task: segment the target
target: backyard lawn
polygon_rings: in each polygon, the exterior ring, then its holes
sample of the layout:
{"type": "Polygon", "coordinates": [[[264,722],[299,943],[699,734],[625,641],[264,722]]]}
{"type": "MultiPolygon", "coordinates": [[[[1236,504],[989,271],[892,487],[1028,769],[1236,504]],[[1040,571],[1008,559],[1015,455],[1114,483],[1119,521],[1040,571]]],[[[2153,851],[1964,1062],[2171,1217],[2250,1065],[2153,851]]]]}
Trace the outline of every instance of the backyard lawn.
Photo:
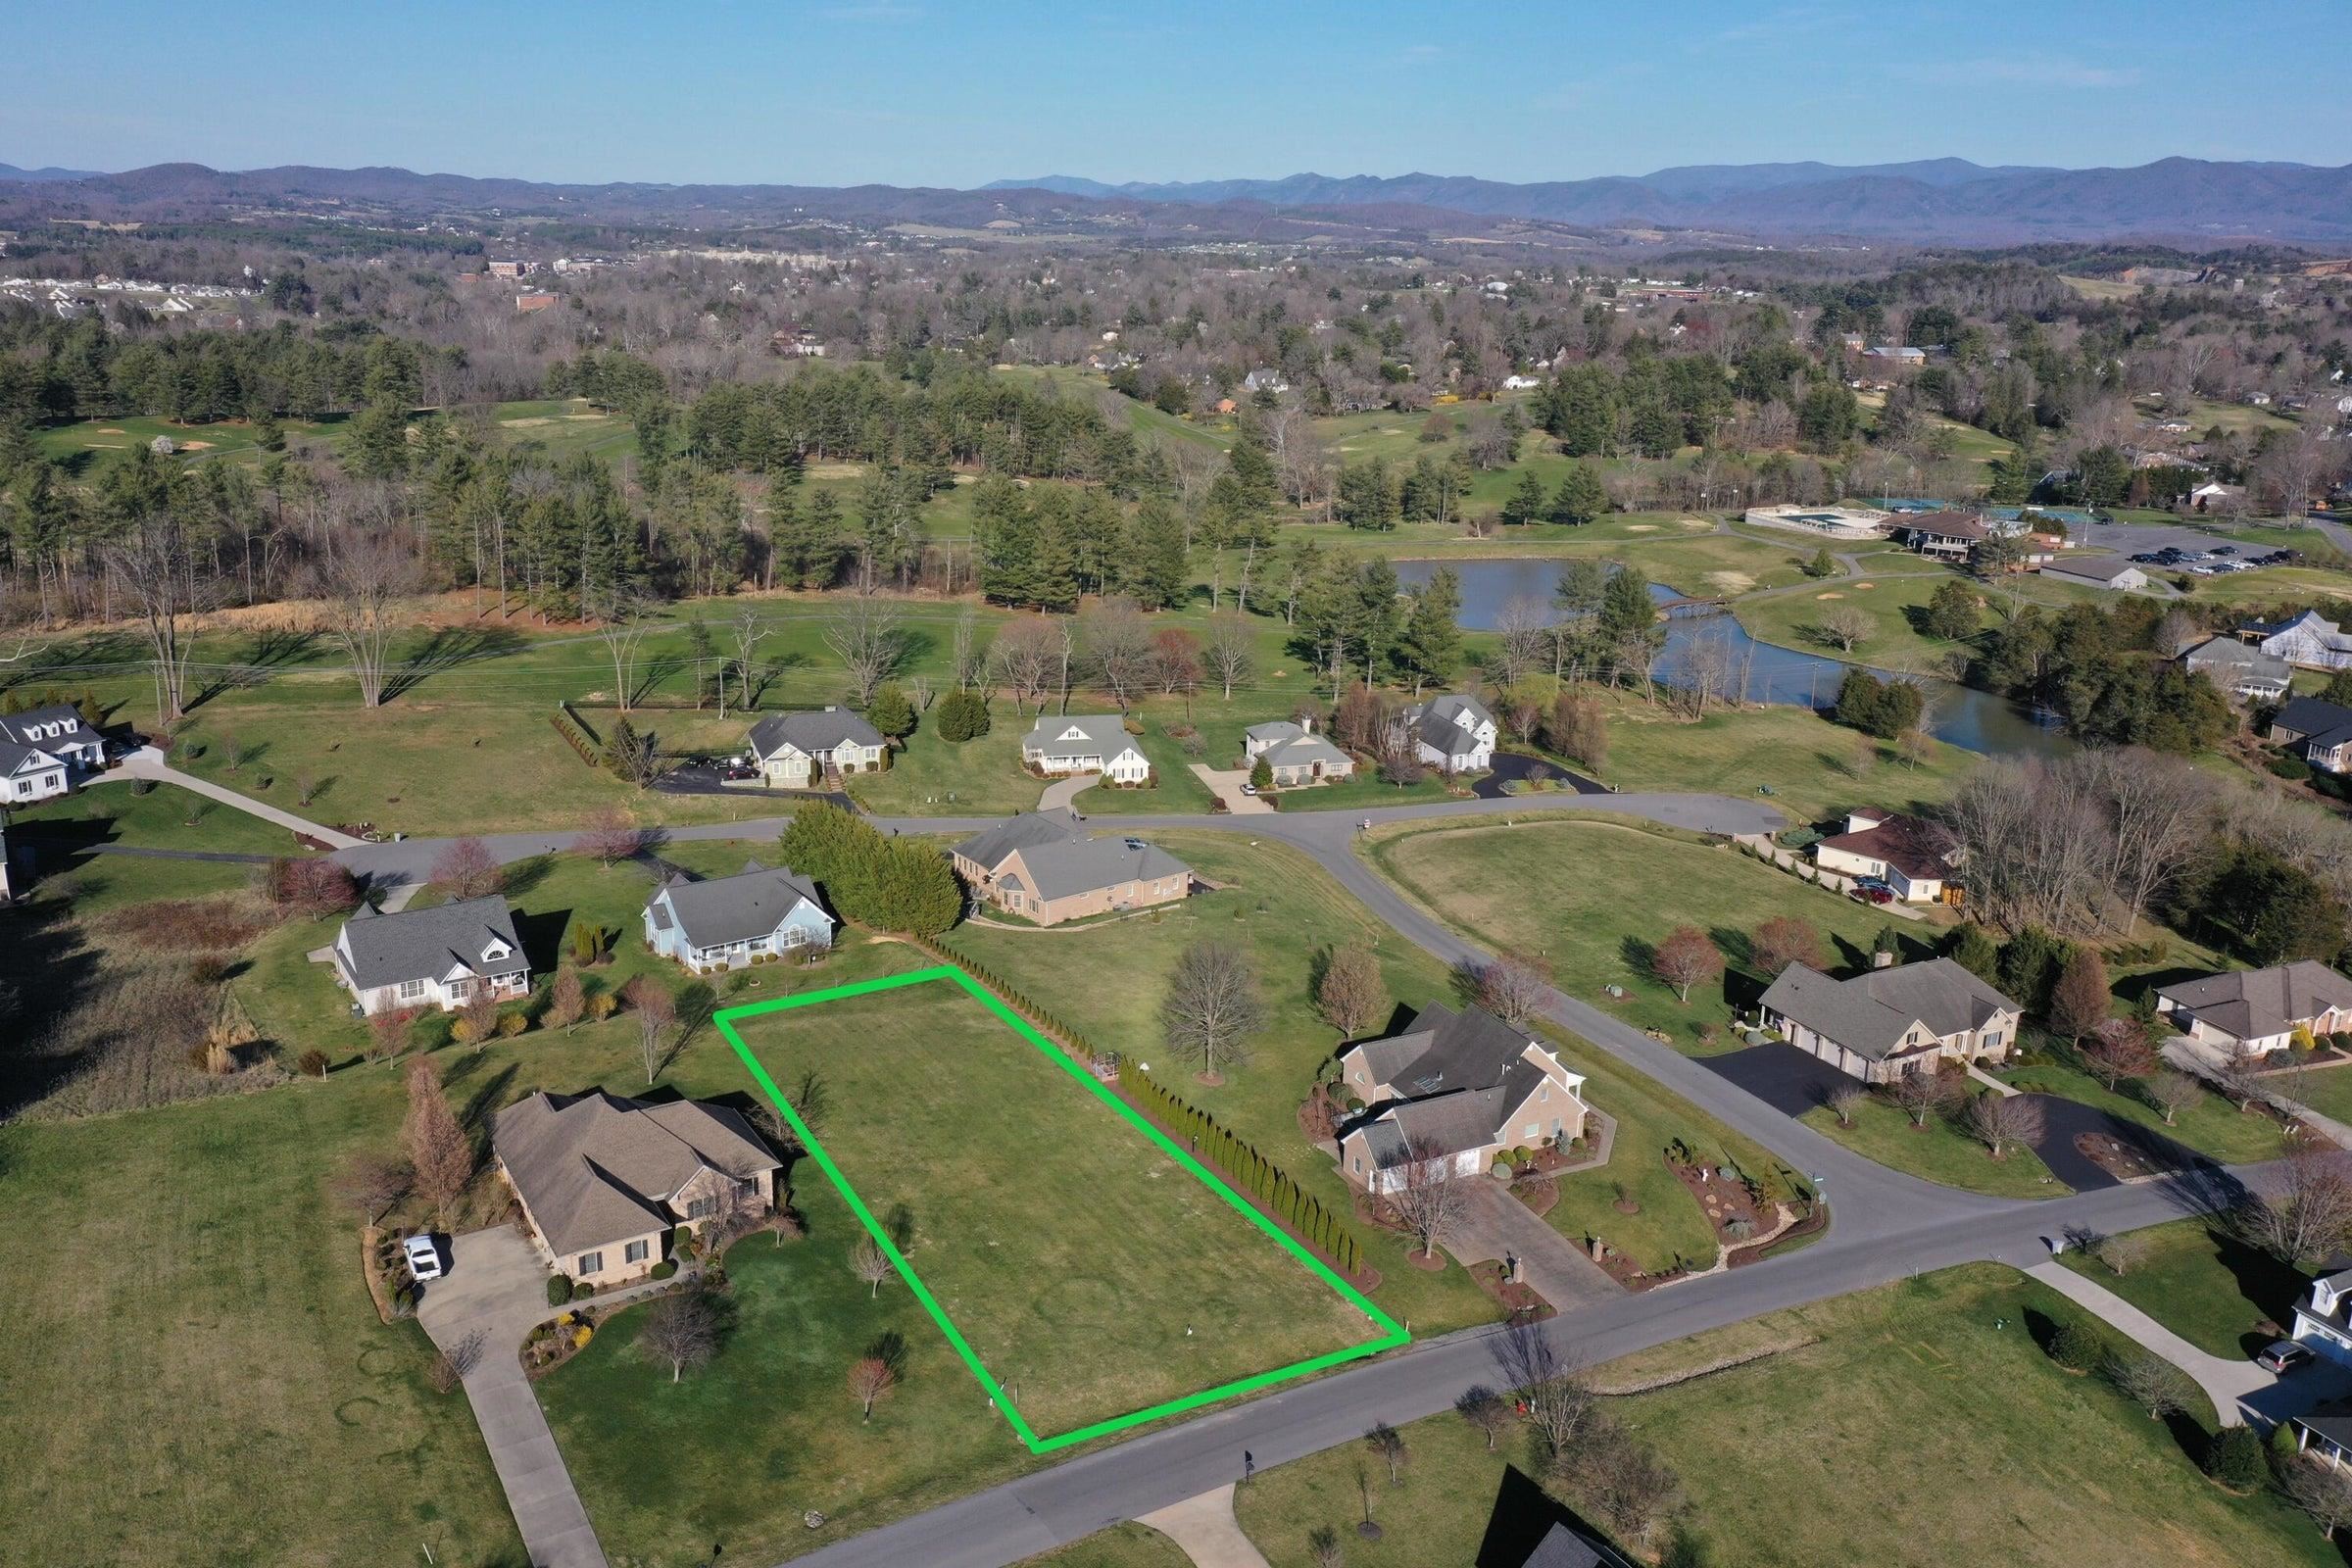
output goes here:
{"type": "Polygon", "coordinates": [[[2135,1305],[2200,1348],[2231,1360],[2247,1358],[2280,1336],[2309,1281],[2306,1276],[2230,1235],[2225,1224],[2193,1217],[2132,1232],[2130,1239],[2145,1247],[2147,1255],[2120,1276],[2105,1262],[2075,1249],[2059,1254],[2061,1262],[2135,1305]]]}
{"type": "MultiPolygon", "coordinates": [[[[1863,964],[1876,934],[1890,921],[1885,913],[1728,851],[1611,821],[1537,818],[1519,824],[1434,828],[1409,824],[1372,834],[1371,858],[1382,871],[1441,917],[1493,950],[1543,956],[1559,986],[1642,1028],[1663,1030],[1683,1049],[1700,1048],[1699,1030],[1712,1027],[1717,1050],[1736,1046],[1735,1015],[1752,1004],[1773,976],[1740,971],[1749,937],[1764,920],[1783,915],[1805,919],[1820,933],[1834,968],[1863,964]],[[1708,934],[1727,957],[1726,979],[1693,989],[1687,1004],[1648,970],[1650,948],[1686,923],[1708,934]],[[1623,1003],[1602,995],[1611,983],[1632,993],[1623,1003]]],[[[1936,927],[1899,922],[1905,934],[1927,937],[1936,927]]]]}
{"type": "MultiPolygon", "coordinates": [[[[1214,1190],[1182,1169],[1065,1065],[1016,1033],[950,977],[737,1020],[733,1026],[789,1101],[818,1110],[811,1127],[858,1197],[891,1231],[913,1270],[1041,1440],[1382,1337],[1386,1332],[1214,1190]],[[924,1129],[912,1158],[910,1128],[924,1129]]],[[[1162,1074],[1181,1093],[1188,1078],[1171,1063],[1162,1074]]]]}

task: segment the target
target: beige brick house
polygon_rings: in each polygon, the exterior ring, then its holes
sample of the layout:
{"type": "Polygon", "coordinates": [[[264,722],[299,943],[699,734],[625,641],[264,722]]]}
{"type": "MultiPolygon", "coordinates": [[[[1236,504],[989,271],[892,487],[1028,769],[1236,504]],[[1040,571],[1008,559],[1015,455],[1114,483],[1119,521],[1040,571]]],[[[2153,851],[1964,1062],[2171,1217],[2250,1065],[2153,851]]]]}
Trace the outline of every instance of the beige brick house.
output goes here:
{"type": "Polygon", "coordinates": [[[1473,1005],[1459,1012],[1435,1003],[1422,1008],[1404,1033],[1352,1046],[1340,1059],[1348,1098],[1364,1102],[1365,1110],[1340,1132],[1339,1148],[1343,1173],[1350,1183],[1378,1194],[1398,1187],[1408,1164],[1442,1160],[1447,1177],[1481,1175],[1502,1151],[1563,1145],[1583,1135],[1588,1108],[1581,1095],[1584,1076],[1568,1069],[1549,1046],[1473,1005]]]}
{"type": "Polygon", "coordinates": [[[1047,927],[1081,917],[1178,902],[1190,895],[1195,878],[1189,867],[1169,854],[1139,839],[1117,836],[1091,838],[1076,831],[1064,818],[1041,813],[1021,813],[955,847],[951,857],[956,871],[986,903],[1047,927]]]}
{"type": "Polygon", "coordinates": [[[772,1209],[781,1163],[736,1110],[691,1101],[651,1103],[594,1091],[574,1097],[538,1093],[499,1112],[493,1128],[493,1152],[497,1168],[514,1194],[549,1265],[583,1285],[607,1285],[642,1276],[662,1259],[668,1235],[680,1224],[698,1230],[725,1214],[772,1209]]]}

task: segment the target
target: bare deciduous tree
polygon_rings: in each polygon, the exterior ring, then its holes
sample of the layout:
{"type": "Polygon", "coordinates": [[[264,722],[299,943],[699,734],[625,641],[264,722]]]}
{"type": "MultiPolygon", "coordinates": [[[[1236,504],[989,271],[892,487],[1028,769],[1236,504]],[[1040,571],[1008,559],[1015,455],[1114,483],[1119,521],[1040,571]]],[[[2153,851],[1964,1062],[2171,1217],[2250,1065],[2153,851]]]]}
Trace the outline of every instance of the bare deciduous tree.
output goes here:
{"type": "Polygon", "coordinates": [[[2001,1159],[2010,1144],[2034,1142],[2040,1137],[2045,1119],[2040,1102],[2028,1095],[2007,1096],[1988,1090],[1970,1101],[1965,1114],[1970,1131],[1986,1145],[1990,1158],[2001,1159]]]}
{"type": "Polygon", "coordinates": [[[634,858],[644,848],[648,834],[617,807],[606,807],[592,813],[585,828],[575,837],[574,846],[580,853],[595,858],[608,870],[617,860],[634,858]]]}
{"type": "Polygon", "coordinates": [[[1503,607],[1495,622],[1499,640],[1494,658],[1494,673],[1502,684],[1512,685],[1549,663],[1551,616],[1545,604],[1531,599],[1513,599],[1503,607]]]}
{"type": "Polygon", "coordinates": [[[1655,976],[1676,991],[1679,1000],[1687,1004],[1691,990],[1697,985],[1721,976],[1725,967],[1721,953],[1704,933],[1691,925],[1677,928],[1658,944],[1651,955],[1650,967],[1655,976]]]}
{"type": "Polygon", "coordinates": [[[1819,971],[1825,967],[1822,940],[1816,928],[1802,918],[1786,915],[1775,915],[1760,923],[1752,934],[1750,945],[1750,966],[1758,976],[1775,979],[1793,962],[1819,971]]]}
{"type": "Polygon", "coordinates": [[[1932,1063],[1922,1069],[1900,1073],[1885,1086],[1884,1091],[1888,1099],[1908,1115],[1914,1127],[1925,1128],[1932,1117],[1947,1108],[1958,1091],[1944,1075],[1934,1070],[1932,1063]]]}
{"type": "Polygon", "coordinates": [[[869,1284],[869,1297],[878,1298],[879,1286],[895,1277],[895,1268],[889,1256],[870,1235],[861,1235],[853,1248],[851,1260],[853,1273],[860,1281],[869,1284]]]}
{"type": "MultiPolygon", "coordinates": [[[[736,653],[736,663],[741,696],[740,707],[748,711],[753,706],[753,681],[755,662],[760,644],[771,634],[773,627],[762,615],[757,606],[748,603],[739,607],[731,619],[730,626],[736,653]]],[[[721,706],[722,717],[724,709],[723,695],[725,683],[722,677],[720,684],[722,696],[721,706]]]]}
{"type": "Polygon", "coordinates": [[[2232,1212],[2233,1227],[2245,1241],[2298,1270],[2317,1263],[2352,1242],[2352,1156],[2330,1147],[2302,1149],[2290,1154],[2232,1212]]]}
{"type": "Polygon", "coordinates": [[[365,1225],[372,1228],[392,1206],[407,1195],[415,1183],[415,1172],[408,1161],[391,1155],[361,1153],[348,1160],[335,1177],[332,1190],[339,1200],[361,1213],[365,1225]]]}
{"type": "Polygon", "coordinates": [[[392,640],[410,622],[402,609],[422,582],[416,554],[407,542],[386,529],[367,529],[334,536],[325,555],[311,562],[305,587],[329,610],[327,632],[351,662],[365,708],[380,707],[387,684],[392,640]]]}
{"type": "Polygon", "coordinates": [[[2098,1024],[2079,1050],[2084,1063],[2111,1093],[2125,1078],[2138,1078],[2153,1070],[2157,1058],[2148,1041],[2146,1028],[2134,1017],[2109,1018],[2098,1024]]]}
{"type": "Polygon", "coordinates": [[[1148,692],[1154,669],[1154,653],[1151,628],[1132,601],[1112,598],[1086,611],[1079,618],[1079,633],[1087,665],[1125,714],[1136,701],[1148,692]]]}
{"type": "Polygon", "coordinates": [[[631,710],[634,691],[636,662],[645,640],[654,627],[646,605],[632,590],[615,589],[603,595],[592,608],[599,621],[597,636],[605,645],[613,670],[615,704],[624,714],[631,710]]]}
{"type": "Polygon", "coordinates": [[[2149,1243],[2144,1236],[2129,1234],[2102,1239],[2090,1251],[2118,1277],[2127,1275],[2145,1261],[2149,1253],[2149,1243]]]}
{"type": "Polygon", "coordinates": [[[877,688],[897,674],[906,658],[906,640],[901,630],[902,613],[895,602],[862,592],[850,597],[828,616],[822,638],[848,673],[855,702],[860,709],[870,706],[877,688]]]}
{"type": "Polygon", "coordinates": [[[1021,616],[1004,628],[993,641],[988,652],[988,664],[1010,688],[1017,708],[1030,703],[1042,713],[1045,694],[1059,653],[1059,636],[1053,622],[1042,616],[1021,616]]]}
{"type": "Polygon", "coordinates": [[[564,1030],[566,1034],[579,1022],[585,1011],[586,999],[583,985],[576,968],[564,967],[560,970],[551,986],[549,1000],[540,1021],[543,1028],[564,1030]]]}
{"type": "Polygon", "coordinates": [[[420,1056],[410,1064],[406,1082],[408,1104],[404,1132],[417,1190],[434,1204],[439,1225],[446,1229],[451,1211],[471,1180],[476,1164],[475,1150],[447,1103],[433,1062],[420,1056]]]}
{"type": "Polygon", "coordinates": [[[132,602],[149,644],[161,723],[174,723],[185,714],[195,619],[220,602],[220,587],[207,553],[198,549],[190,530],[172,514],[157,514],[141,519],[125,534],[103,548],[102,557],[109,574],[132,602]]]}
{"type": "Polygon", "coordinates": [[[1854,606],[1835,606],[1823,613],[1815,624],[1822,638],[1843,652],[1850,652],[1873,635],[1876,629],[1876,618],[1854,606]]]}
{"type": "Polygon", "coordinates": [[[2204,1099],[2204,1090],[2191,1075],[2168,1069],[2156,1071],[2141,1087],[2141,1093],[2148,1102],[2161,1113],[2166,1125],[2175,1125],[2179,1114],[2195,1107],[2204,1099]]]}
{"type": "Polygon", "coordinates": [[[1434,1257],[1437,1246],[1452,1233],[1467,1211],[1470,1194],[1465,1183],[1453,1174],[1454,1155],[1434,1142],[1409,1137],[1400,1152],[1381,1172],[1388,1184],[1379,1199],[1391,1221],[1418,1241],[1423,1257],[1434,1257]]]}
{"type": "Polygon", "coordinates": [[[2151,1419],[2160,1419],[2187,1408],[2197,1396],[2197,1391],[2186,1375],[2165,1358],[2146,1351],[2110,1359],[2104,1370],[2109,1382],[2126,1397],[2143,1409],[2151,1419]]]}
{"type": "Polygon", "coordinates": [[[433,884],[447,889],[452,900],[466,900],[490,896],[505,890],[506,873],[484,840],[470,836],[453,841],[435,858],[429,878],[433,884]]]}
{"type": "Polygon", "coordinates": [[[1487,1449],[1492,1452],[1495,1448],[1499,1435],[1507,1426],[1511,1411],[1509,1405],[1493,1390],[1483,1385],[1476,1385],[1467,1390],[1455,1399],[1454,1408],[1457,1414],[1485,1437],[1487,1449]]]}
{"type": "Polygon", "coordinates": [[[1522,1320],[1511,1325],[1493,1343],[1493,1352],[1507,1391],[1516,1395],[1526,1407],[1526,1418],[1549,1457],[1557,1458],[1576,1452],[1599,1417],[1598,1401],[1583,1366],[1561,1349],[1540,1324],[1522,1320]]]}
{"type": "Polygon", "coordinates": [[[1837,1117],[1841,1126],[1852,1127],[1856,1111],[1868,1097],[1859,1083],[1841,1083],[1833,1088],[1826,1097],[1825,1102],[1837,1117]]]}
{"type": "Polygon", "coordinates": [[[1506,952],[1488,961],[1469,965],[1472,994],[1480,1006],[1516,1029],[1543,1010],[1551,986],[1548,967],[1541,958],[1506,952]]]}
{"type": "Polygon", "coordinates": [[[862,1420],[869,1421],[874,1404],[897,1385],[897,1372],[890,1358],[870,1351],[853,1363],[848,1376],[849,1391],[860,1404],[862,1420]]]}
{"type": "Polygon", "coordinates": [[[1230,702],[1235,686],[1248,682],[1252,666],[1254,654],[1254,633],[1245,617],[1229,613],[1210,616],[1204,653],[1209,670],[1219,683],[1223,700],[1230,702]]]}
{"type": "Polygon", "coordinates": [[[648,1357],[670,1364],[673,1384],[679,1382],[686,1368],[703,1366],[716,1351],[719,1336],[719,1316],[715,1303],[699,1284],[662,1297],[650,1309],[635,1344],[648,1357]]]}
{"type": "Polygon", "coordinates": [[[1400,1470],[1409,1455],[1409,1448],[1402,1435],[1390,1423],[1380,1420],[1365,1433],[1365,1446],[1386,1464],[1392,1486],[1397,1485],[1400,1479],[1400,1470]]]}
{"type": "Polygon", "coordinates": [[[1392,1004],[1378,960],[1367,947],[1352,945],[1331,951],[1316,988],[1317,1006],[1326,1020],[1345,1037],[1350,1037],[1380,1021],[1392,1004]]]}
{"type": "Polygon", "coordinates": [[[2336,1530],[2352,1520],[2352,1474],[2335,1464],[2300,1455],[2286,1463],[2279,1480],[2286,1495],[2322,1529],[2325,1540],[2333,1541],[2336,1530]]]}
{"type": "Polygon", "coordinates": [[[622,996],[639,1023],[642,1060],[648,1086],[655,1083],[664,1062],[662,1036],[676,1020],[676,1005],[668,990],[655,976],[640,974],[622,989],[622,996]]]}
{"type": "Polygon", "coordinates": [[[1198,1065],[1203,1078],[1216,1078],[1221,1068],[1247,1060],[1249,1039],[1264,1027],[1267,1011],[1246,951],[1237,945],[1206,939],[1189,947],[1180,955],[1159,1011],[1168,1047],[1198,1065]]]}

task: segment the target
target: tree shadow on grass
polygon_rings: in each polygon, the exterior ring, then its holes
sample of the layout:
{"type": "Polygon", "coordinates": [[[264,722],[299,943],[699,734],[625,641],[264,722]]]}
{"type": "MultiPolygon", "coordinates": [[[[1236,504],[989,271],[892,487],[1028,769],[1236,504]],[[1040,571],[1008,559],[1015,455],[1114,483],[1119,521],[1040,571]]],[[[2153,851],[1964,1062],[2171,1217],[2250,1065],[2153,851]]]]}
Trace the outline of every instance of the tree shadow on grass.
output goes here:
{"type": "Polygon", "coordinates": [[[510,629],[480,628],[438,628],[406,658],[388,671],[382,698],[387,702],[408,694],[434,674],[466,662],[513,654],[527,646],[524,638],[510,629]]]}
{"type": "Polygon", "coordinates": [[[560,965],[564,936],[574,911],[566,909],[530,913],[515,911],[514,924],[530,969],[537,974],[553,975],[560,965]]]}
{"type": "Polygon", "coordinates": [[[1654,966],[1657,959],[1657,949],[1655,944],[1629,935],[1621,940],[1619,947],[1620,957],[1634,975],[1646,979],[1656,979],[1654,966]]]}
{"type": "Polygon", "coordinates": [[[256,632],[248,642],[242,662],[224,667],[200,687],[185,705],[189,711],[231,690],[255,688],[265,684],[273,670],[308,662],[319,639],[319,634],[312,631],[267,630],[256,632]]]}
{"type": "Polygon", "coordinates": [[[803,653],[792,652],[776,655],[760,662],[754,668],[748,707],[755,710],[761,706],[769,690],[786,674],[812,665],[814,661],[803,653]]]}

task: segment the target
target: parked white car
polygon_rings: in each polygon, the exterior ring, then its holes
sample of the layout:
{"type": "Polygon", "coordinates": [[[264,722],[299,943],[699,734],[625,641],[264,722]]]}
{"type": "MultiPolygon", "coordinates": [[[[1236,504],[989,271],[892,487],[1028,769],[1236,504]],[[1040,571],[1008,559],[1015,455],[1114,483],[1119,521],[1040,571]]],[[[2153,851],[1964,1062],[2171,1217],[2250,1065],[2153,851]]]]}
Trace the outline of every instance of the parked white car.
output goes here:
{"type": "Polygon", "coordinates": [[[403,1244],[403,1250],[409,1270],[414,1280],[420,1284],[443,1277],[445,1271],[437,1245],[430,1235],[417,1235],[407,1238],[403,1244]]]}

